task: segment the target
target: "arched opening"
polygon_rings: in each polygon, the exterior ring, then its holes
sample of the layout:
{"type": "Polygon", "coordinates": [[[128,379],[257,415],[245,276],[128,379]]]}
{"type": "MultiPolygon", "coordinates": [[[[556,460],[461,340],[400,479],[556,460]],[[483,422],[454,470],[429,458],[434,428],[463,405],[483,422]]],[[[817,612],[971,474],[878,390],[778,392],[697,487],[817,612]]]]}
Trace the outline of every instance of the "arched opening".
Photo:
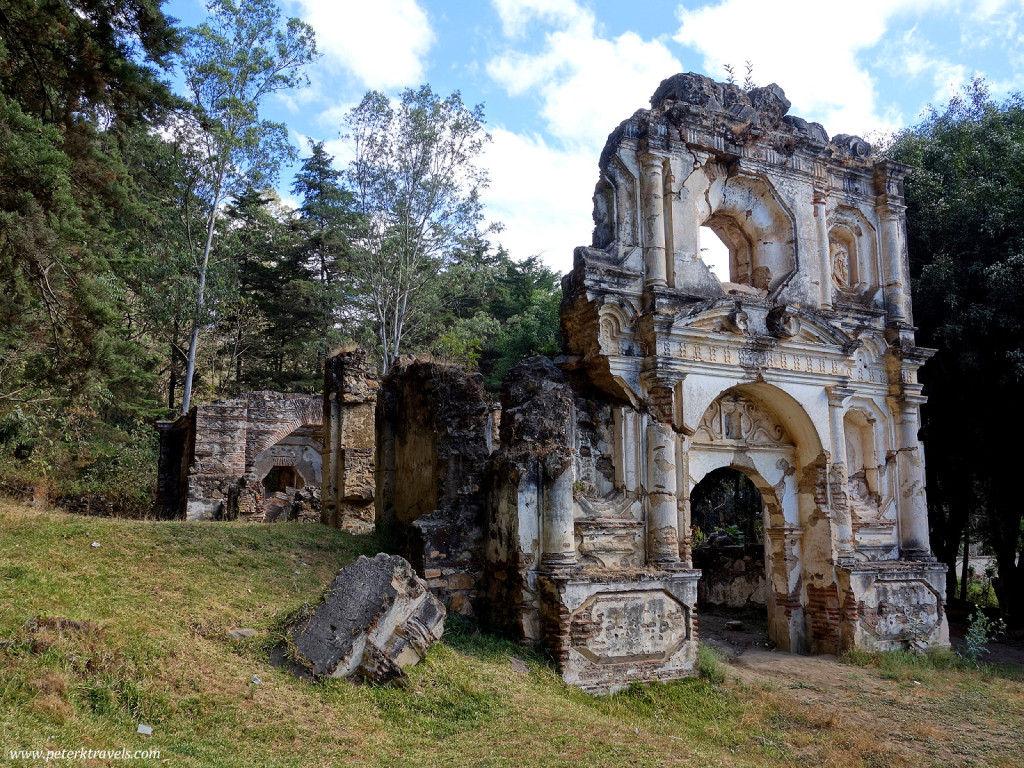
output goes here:
{"type": "MultiPolygon", "coordinates": [[[[691,551],[695,568],[708,568],[707,585],[698,588],[712,592],[715,571],[728,576],[742,567],[748,581],[744,625],[757,633],[744,637],[747,642],[773,641],[780,649],[792,652],[836,652],[839,634],[830,629],[828,606],[838,599],[831,564],[832,536],[829,517],[819,513],[819,500],[828,480],[818,427],[792,395],[767,383],[744,383],[725,389],[705,409],[692,436],[688,454],[689,488],[684,507],[692,527],[695,492],[698,500],[708,491],[698,488],[704,480],[723,468],[743,473],[760,494],[763,538],[757,565],[736,556],[725,571],[703,560],[694,546],[691,551]],[[763,583],[763,598],[756,594],[753,577],[763,583]],[[824,627],[816,635],[809,635],[809,626],[824,627]],[[767,620],[767,634],[761,632],[762,616],[767,620]]],[[[708,604],[727,602],[713,597],[705,602],[701,624],[702,641],[708,639],[719,615],[708,604]]],[[[737,585],[724,582],[722,588],[733,593],[737,585]]],[[[723,632],[728,639],[738,636],[723,632]]],[[[739,554],[735,549],[723,554],[739,554]]],[[[733,604],[741,600],[733,594],[733,604]]],[[[724,576],[717,581],[729,582],[724,576]]]]}
{"type": "Polygon", "coordinates": [[[268,523],[286,519],[292,512],[296,501],[302,501],[303,506],[299,516],[305,514],[310,520],[319,515],[319,488],[322,480],[320,429],[318,425],[304,425],[295,429],[257,455],[253,463],[252,471],[259,486],[259,500],[251,515],[268,523]],[[314,508],[309,505],[315,501],[314,508]]]}
{"type": "Polygon", "coordinates": [[[728,260],[711,267],[721,282],[733,284],[725,288],[746,293],[741,286],[759,293],[766,293],[776,289],[796,267],[796,239],[794,219],[767,180],[757,177],[727,175],[712,182],[698,211],[701,226],[698,232],[701,258],[708,264],[714,250],[719,250],[711,234],[720,241],[728,252],[728,260]]]}
{"type": "Polygon", "coordinates": [[[701,226],[700,231],[700,258],[720,282],[736,282],[732,277],[730,262],[730,248],[710,226],[701,226]]]}
{"type": "Polygon", "coordinates": [[[264,491],[264,498],[269,498],[278,493],[287,493],[290,488],[295,490],[303,488],[305,484],[303,479],[293,466],[274,466],[263,479],[262,484],[264,491]]]}
{"type": "Polygon", "coordinates": [[[756,486],[744,473],[730,467],[722,467],[708,473],[693,489],[690,496],[694,567],[702,569],[702,576],[698,586],[698,608],[704,615],[716,614],[745,615],[764,625],[767,605],[767,583],[765,563],[765,530],[763,497],[756,486]]]}

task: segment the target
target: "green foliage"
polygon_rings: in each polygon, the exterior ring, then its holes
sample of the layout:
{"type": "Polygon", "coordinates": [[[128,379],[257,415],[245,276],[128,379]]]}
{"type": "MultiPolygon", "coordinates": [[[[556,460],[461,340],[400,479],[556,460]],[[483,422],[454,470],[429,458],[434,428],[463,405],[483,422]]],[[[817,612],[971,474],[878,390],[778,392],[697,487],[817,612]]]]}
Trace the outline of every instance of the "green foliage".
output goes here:
{"type": "Polygon", "coordinates": [[[193,119],[178,127],[178,134],[189,149],[183,156],[189,167],[201,205],[205,236],[187,244],[196,261],[197,288],[181,410],[185,413],[190,407],[200,330],[210,319],[205,293],[209,263],[222,201],[276,182],[281,162],[298,154],[288,140],[286,126],[259,118],[261,101],[275,93],[308,83],[302,68],[317,56],[312,28],[295,17],[282,24],[280,12],[274,0],[211,0],[207,7],[209,20],[189,31],[184,66],[184,77],[194,111],[193,119]]]}
{"type": "Polygon", "coordinates": [[[720,650],[711,646],[704,644],[700,644],[698,651],[699,676],[714,685],[720,685],[725,682],[724,656],[720,650]]]}
{"type": "Polygon", "coordinates": [[[961,657],[974,666],[979,668],[981,656],[991,653],[987,643],[997,639],[1006,631],[1006,624],[1000,619],[994,620],[988,617],[982,609],[976,609],[971,618],[964,638],[965,642],[964,650],[960,652],[961,657]]]}
{"type": "Polygon", "coordinates": [[[1024,378],[1024,220],[1024,101],[1017,93],[999,104],[993,101],[983,80],[977,79],[941,110],[933,110],[922,124],[901,133],[887,152],[890,157],[914,166],[905,181],[909,251],[914,293],[915,325],[919,326],[918,343],[939,350],[919,374],[930,401],[922,409],[922,437],[928,449],[928,493],[933,547],[953,571],[957,551],[971,516],[979,520],[982,536],[995,552],[999,568],[997,595],[1011,617],[1024,620],[1024,542],[1020,536],[1024,511],[1019,503],[1015,455],[1005,449],[1005,436],[1024,429],[1024,411],[1013,407],[998,419],[988,418],[974,406],[980,396],[991,402],[1014,402],[1024,378]]]}
{"type": "Polygon", "coordinates": [[[702,532],[701,541],[714,532],[724,533],[735,544],[756,543],[763,540],[763,519],[761,494],[749,479],[739,471],[723,467],[710,473],[691,491],[691,523],[702,532]]]}
{"type": "Polygon", "coordinates": [[[5,433],[0,450],[0,483],[21,487],[47,484],[59,492],[77,482],[137,500],[141,491],[119,484],[139,480],[137,469],[153,440],[134,445],[138,421],[159,412],[153,392],[155,359],[140,332],[137,297],[129,283],[135,238],[124,236],[124,224],[141,216],[134,194],[132,148],[164,114],[173,101],[158,75],[180,41],[156,2],[47,2],[6,4],[0,16],[0,200],[0,418],[5,433]],[[104,477],[113,465],[123,463],[114,475],[104,477]]]}
{"type": "Polygon", "coordinates": [[[383,93],[370,91],[345,119],[345,129],[355,153],[345,178],[361,223],[349,264],[354,296],[364,321],[372,324],[385,373],[402,350],[405,337],[419,321],[417,311],[438,288],[440,275],[457,263],[457,254],[480,241],[483,217],[479,194],[489,183],[487,172],[476,165],[490,136],[485,132],[482,106],[466,107],[458,92],[442,98],[427,85],[403,91],[395,104],[383,93]]]}

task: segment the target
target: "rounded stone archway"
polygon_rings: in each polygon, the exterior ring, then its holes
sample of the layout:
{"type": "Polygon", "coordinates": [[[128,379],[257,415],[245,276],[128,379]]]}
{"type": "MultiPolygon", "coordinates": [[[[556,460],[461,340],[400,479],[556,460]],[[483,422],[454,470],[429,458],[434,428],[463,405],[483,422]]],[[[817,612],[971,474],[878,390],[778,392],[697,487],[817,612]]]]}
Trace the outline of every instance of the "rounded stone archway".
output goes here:
{"type": "Polygon", "coordinates": [[[765,564],[764,503],[762,495],[751,480],[741,471],[726,466],[707,474],[690,493],[693,566],[701,570],[701,577],[698,583],[697,606],[706,618],[710,613],[745,614],[748,618],[763,617],[766,605],[767,584],[765,564]]]}
{"type": "Polygon", "coordinates": [[[766,383],[740,384],[724,391],[708,406],[690,441],[688,456],[689,481],[685,490],[685,505],[689,510],[692,491],[709,474],[727,468],[743,473],[761,494],[763,505],[764,555],[766,577],[765,602],[767,608],[769,636],[780,649],[795,652],[820,652],[838,642],[838,638],[822,637],[812,629],[820,624],[813,612],[818,610],[817,590],[828,590],[835,595],[835,578],[832,563],[832,536],[829,516],[821,514],[818,502],[827,479],[820,441],[808,415],[790,395],[766,383]]]}

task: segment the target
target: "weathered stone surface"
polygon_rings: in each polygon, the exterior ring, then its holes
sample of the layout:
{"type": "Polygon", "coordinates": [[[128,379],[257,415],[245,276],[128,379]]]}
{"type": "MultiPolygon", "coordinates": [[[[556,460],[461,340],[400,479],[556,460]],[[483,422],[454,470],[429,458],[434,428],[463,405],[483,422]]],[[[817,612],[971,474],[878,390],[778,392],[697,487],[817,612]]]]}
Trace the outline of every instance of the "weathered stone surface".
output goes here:
{"type": "Polygon", "coordinates": [[[595,691],[616,689],[634,679],[671,679],[694,669],[698,564],[709,570],[700,595],[708,606],[765,606],[771,637],[783,651],[833,653],[845,647],[941,646],[947,643],[941,571],[929,558],[922,451],[917,434],[922,393],[915,374],[932,352],[916,346],[911,316],[902,180],[908,168],[872,157],[870,144],[842,133],[830,140],[823,127],[787,114],[791,104],[776,84],[748,91],[688,72],[663,80],[647,109],[637,111],[613,130],[599,160],[592,243],[575,251],[573,271],[563,279],[561,378],[550,363],[536,361],[511,375],[489,493],[488,562],[492,617],[521,639],[547,644],[566,680],[595,691]],[[717,551],[694,564],[690,523],[690,493],[710,473],[727,468],[746,474],[762,498],[763,553],[717,551]],[[710,270],[701,243],[712,231],[729,250],[729,263],[710,270]],[[655,637],[643,628],[664,627],[655,637]]]}
{"type": "Polygon", "coordinates": [[[405,676],[403,670],[422,659],[431,645],[442,637],[446,612],[444,607],[431,593],[405,559],[382,553],[371,559],[361,556],[355,563],[340,571],[326,591],[324,599],[311,615],[290,632],[290,644],[314,677],[342,677],[355,681],[385,682],[405,676]]]}
{"type": "Polygon", "coordinates": [[[328,358],[325,364],[323,451],[324,478],[321,503],[321,519],[325,524],[354,533],[371,532],[375,526],[375,419],[378,385],[375,367],[363,349],[343,351],[328,358]]]}
{"type": "Polygon", "coordinates": [[[767,587],[763,544],[732,545],[727,536],[724,544],[719,540],[711,541],[707,545],[693,549],[693,565],[703,572],[698,587],[698,604],[706,610],[718,608],[735,609],[765,609],[767,605],[767,587]]]}
{"type": "Polygon", "coordinates": [[[198,406],[173,422],[159,422],[160,440],[157,507],[160,517],[193,520],[246,518],[264,520],[265,501],[277,491],[319,485],[321,481],[319,446],[322,411],[320,399],[308,396],[261,391],[198,406]],[[273,490],[263,489],[262,482],[275,470],[287,475],[288,480],[273,490]]]}
{"type": "Polygon", "coordinates": [[[455,612],[469,616],[479,611],[482,595],[484,516],[481,488],[493,443],[494,407],[485,400],[482,377],[456,366],[431,361],[402,358],[397,362],[382,383],[377,415],[378,519],[395,528],[404,542],[406,555],[420,573],[429,574],[432,591],[455,612]]]}

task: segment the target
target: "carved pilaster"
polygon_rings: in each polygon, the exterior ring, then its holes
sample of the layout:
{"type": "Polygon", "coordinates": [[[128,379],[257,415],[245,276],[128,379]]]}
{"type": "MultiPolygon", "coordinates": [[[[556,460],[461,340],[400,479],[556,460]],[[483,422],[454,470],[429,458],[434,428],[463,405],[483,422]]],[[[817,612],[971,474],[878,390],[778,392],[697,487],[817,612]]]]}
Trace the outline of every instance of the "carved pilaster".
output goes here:
{"type": "Polygon", "coordinates": [[[642,173],[641,178],[641,190],[643,217],[643,249],[645,268],[645,286],[667,286],[666,236],[664,218],[664,157],[644,152],[640,157],[642,173]]]}
{"type": "Polygon", "coordinates": [[[541,480],[543,487],[542,518],[542,546],[541,565],[548,570],[556,570],[577,566],[573,508],[573,471],[567,468],[561,475],[553,479],[548,478],[541,471],[541,480]]]}
{"type": "Polygon", "coordinates": [[[677,489],[676,444],[675,435],[668,425],[657,423],[650,423],[647,428],[647,480],[646,485],[648,504],[648,558],[651,563],[664,566],[679,564],[677,489]]]}
{"type": "Polygon", "coordinates": [[[880,240],[884,280],[884,293],[889,325],[899,325],[908,323],[910,318],[907,279],[907,254],[901,226],[906,210],[902,193],[902,179],[909,168],[899,164],[883,161],[876,166],[874,182],[877,195],[875,209],[880,222],[880,240]]]}
{"type": "Polygon", "coordinates": [[[844,409],[847,402],[854,392],[851,388],[842,384],[827,388],[830,424],[832,461],[829,471],[829,492],[833,519],[836,549],[840,562],[851,558],[854,547],[851,507],[850,507],[844,419],[844,409]]]}
{"type": "Polygon", "coordinates": [[[831,309],[833,305],[832,298],[832,277],[829,234],[826,212],[826,207],[828,196],[828,189],[823,185],[816,185],[813,192],[814,213],[818,246],[818,277],[820,301],[822,309],[831,309]]]}
{"type": "Polygon", "coordinates": [[[900,395],[888,398],[896,419],[899,533],[901,559],[931,561],[927,506],[925,494],[925,469],[923,451],[918,435],[920,424],[919,406],[927,400],[921,394],[921,385],[907,385],[902,386],[900,395]]]}

